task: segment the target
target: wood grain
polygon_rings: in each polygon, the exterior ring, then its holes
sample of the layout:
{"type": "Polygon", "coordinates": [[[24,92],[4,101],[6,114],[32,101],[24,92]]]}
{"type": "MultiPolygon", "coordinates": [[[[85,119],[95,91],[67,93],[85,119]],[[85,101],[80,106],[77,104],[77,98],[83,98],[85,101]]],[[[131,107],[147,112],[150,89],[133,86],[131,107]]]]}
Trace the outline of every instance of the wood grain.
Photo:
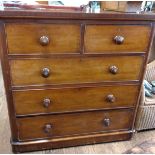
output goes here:
{"type": "Polygon", "coordinates": [[[70,24],[20,24],[8,23],[10,24],[6,24],[6,32],[8,45],[8,49],[10,54],[40,54],[59,53],[78,53],[80,50],[80,25],[74,24],[76,25],[70,24]],[[39,41],[40,37],[43,37],[41,36],[46,36],[48,37],[50,41],[48,45],[44,46],[41,45],[39,41]]]}
{"type": "Polygon", "coordinates": [[[143,57],[139,56],[125,56],[115,57],[111,56],[111,57],[106,56],[104,57],[98,57],[76,58],[78,57],[70,58],[66,58],[60,59],[62,58],[46,59],[36,59],[32,60],[28,59],[18,60],[11,60],[10,62],[11,66],[12,84],[17,86],[24,85],[53,84],[62,84],[69,83],[73,84],[76,83],[84,83],[110,81],[122,81],[139,80],[141,72],[141,68],[143,63],[143,57]],[[49,77],[45,78],[41,76],[41,70],[44,68],[49,68],[51,72],[49,77]],[[118,72],[117,74],[113,74],[109,72],[109,67],[111,66],[114,65],[118,67],[118,72]]]}
{"type": "Polygon", "coordinates": [[[34,18],[35,20],[42,19],[46,20],[46,19],[50,21],[51,19],[54,20],[82,20],[95,20],[95,22],[98,20],[105,21],[110,20],[114,22],[117,21],[124,21],[121,23],[125,23],[128,21],[132,22],[135,21],[139,23],[140,25],[140,22],[148,22],[155,21],[155,15],[152,13],[147,13],[139,14],[135,12],[136,13],[131,13],[121,12],[123,13],[118,12],[114,12],[104,11],[99,13],[91,12],[85,13],[82,11],[79,12],[75,11],[57,10],[53,9],[55,10],[40,9],[42,10],[36,9],[37,10],[31,9],[33,10],[27,9],[11,9],[10,7],[10,9],[3,11],[0,12],[0,15],[1,19],[6,20],[6,19],[10,21],[11,18],[14,21],[20,19],[18,20],[23,20],[24,23],[25,19],[32,19],[34,22],[34,18]]]}
{"type": "MultiPolygon", "coordinates": [[[[18,152],[47,149],[89,144],[110,141],[130,139],[134,130],[136,111],[138,104],[137,94],[136,96],[128,86],[134,84],[139,94],[146,66],[146,63],[154,32],[150,30],[154,27],[155,16],[148,14],[105,13],[62,12],[41,10],[10,10],[8,11],[0,11],[1,22],[6,26],[1,28],[2,32],[0,44],[2,44],[1,48],[3,71],[5,79],[6,88],[12,131],[13,134],[12,139],[13,152],[18,152]],[[25,92],[26,97],[22,94],[18,101],[22,105],[21,98],[25,100],[31,99],[30,104],[35,103],[33,97],[29,97],[30,92],[39,101],[42,95],[54,95],[62,99],[66,109],[71,112],[66,113],[51,113],[46,112],[41,114],[36,112],[31,115],[16,115],[14,104],[12,101],[12,92],[14,93],[25,92]],[[122,86],[118,91],[121,97],[117,105],[126,105],[129,107],[116,107],[113,102],[114,108],[109,106],[110,109],[106,109],[100,102],[102,91],[106,93],[112,85],[115,85],[113,89],[115,94],[115,88],[122,86]],[[136,97],[134,104],[130,108],[130,102],[135,95],[136,97]],[[86,104],[88,108],[93,108],[97,105],[101,109],[84,109],[86,104]],[[119,45],[114,45],[113,38],[117,35],[116,40],[119,45]],[[82,97],[91,103],[86,102],[82,104],[82,97]],[[44,70],[44,78],[41,73],[43,68],[50,68],[44,70]],[[129,94],[123,89],[125,84],[129,94]],[[77,101],[74,108],[73,102],[70,99],[77,101]],[[72,110],[80,108],[85,110],[75,111],[72,110]],[[113,73],[108,71],[112,65],[113,73]],[[125,93],[127,95],[126,102],[123,97],[125,93]],[[59,94],[64,88],[65,92],[61,93],[63,97],[59,94]],[[39,92],[37,97],[33,92],[39,92]],[[89,95],[94,95],[93,100],[89,95]],[[39,42],[40,36],[42,43],[39,42]],[[98,100],[98,104],[94,101],[98,100]],[[79,95],[78,100],[76,95],[79,95]]],[[[63,106],[56,110],[64,110],[63,106]]]]}
{"type": "MultiPolygon", "coordinates": [[[[17,143],[15,142],[12,143],[13,148],[13,152],[17,153],[30,151],[34,151],[42,149],[42,150],[49,149],[61,148],[63,147],[65,149],[60,149],[52,150],[53,154],[55,152],[64,152],[62,151],[66,149],[64,147],[84,145],[87,144],[93,144],[92,147],[97,146],[99,145],[94,145],[94,143],[101,143],[106,142],[126,140],[130,140],[132,135],[132,131],[121,131],[119,132],[103,133],[99,133],[88,135],[76,136],[61,138],[54,139],[50,139],[31,141],[17,143]],[[43,142],[45,143],[42,143],[43,142]]],[[[72,153],[77,151],[75,151],[77,148],[80,152],[84,152],[80,150],[82,150],[87,148],[85,147],[89,147],[91,145],[87,146],[84,146],[83,149],[78,149],[82,147],[71,147],[69,152],[72,153]],[[72,148],[73,150],[71,150],[72,148]]],[[[52,151],[48,151],[46,153],[50,152],[52,151]]],[[[87,150],[88,151],[83,151],[85,152],[89,151],[87,150]]],[[[110,150],[109,147],[108,150],[110,150]]],[[[45,151],[41,152],[44,153],[44,152],[45,151]]]]}
{"type": "Polygon", "coordinates": [[[94,53],[113,52],[142,52],[147,51],[148,43],[149,43],[149,39],[151,32],[151,28],[148,24],[148,26],[124,25],[88,25],[86,26],[85,35],[85,49],[87,53],[94,53]],[[120,36],[124,37],[124,40],[123,44],[119,45],[114,42],[114,37],[116,36],[120,36]]]}
{"type": "Polygon", "coordinates": [[[0,22],[0,61],[2,68],[3,77],[5,90],[6,94],[7,105],[8,107],[8,111],[10,122],[11,133],[12,139],[16,141],[17,139],[17,133],[18,135],[17,131],[16,120],[15,109],[13,104],[13,100],[11,88],[11,78],[9,72],[10,74],[10,68],[8,64],[9,64],[9,62],[7,54],[7,48],[5,34],[5,30],[4,23],[2,22],[0,22]]]}
{"type": "Polygon", "coordinates": [[[92,112],[75,113],[71,114],[63,114],[47,116],[42,116],[27,118],[19,118],[17,119],[19,130],[19,138],[20,140],[24,140],[40,138],[47,138],[51,137],[52,138],[57,137],[61,137],[78,134],[83,134],[97,132],[109,131],[113,130],[126,129],[130,129],[132,123],[132,119],[133,113],[131,110],[122,110],[117,111],[110,111],[102,112],[104,111],[92,112]],[[44,128],[46,124],[51,124],[52,128],[49,133],[44,133],[44,128]],[[104,120],[105,118],[109,118],[111,123],[108,127],[104,125],[104,120]]]}
{"type": "Polygon", "coordinates": [[[137,85],[128,85],[126,86],[105,86],[85,88],[63,88],[55,89],[41,90],[13,91],[14,105],[15,103],[16,110],[16,115],[31,114],[43,113],[60,112],[74,111],[83,110],[110,108],[131,107],[135,105],[138,95],[139,90],[139,86],[137,85]],[[115,98],[115,102],[112,103],[107,101],[107,97],[109,94],[113,94],[115,98]],[[47,108],[43,104],[43,100],[46,98],[51,100],[51,102],[47,108]]]}

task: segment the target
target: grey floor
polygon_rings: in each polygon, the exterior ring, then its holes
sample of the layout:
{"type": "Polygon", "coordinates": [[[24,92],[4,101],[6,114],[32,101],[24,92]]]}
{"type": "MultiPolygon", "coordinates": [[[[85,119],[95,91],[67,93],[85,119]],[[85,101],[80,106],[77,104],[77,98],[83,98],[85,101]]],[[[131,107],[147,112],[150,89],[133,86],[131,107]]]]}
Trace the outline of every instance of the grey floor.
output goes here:
{"type": "MultiPolygon", "coordinates": [[[[93,154],[98,154],[109,153],[107,154],[116,153],[122,153],[130,149],[136,145],[141,143],[147,140],[155,139],[155,130],[151,130],[151,131],[136,133],[132,139],[133,140],[120,142],[107,143],[92,145],[83,146],[77,147],[73,147],[61,149],[49,150],[45,151],[31,152],[33,153],[37,153],[39,154],[44,153],[59,154],[57,153],[64,154],[87,154],[85,153],[90,154],[95,153],[93,154]]],[[[3,78],[2,80],[1,68],[0,71],[0,113],[0,154],[4,153],[12,153],[10,143],[10,133],[8,117],[7,110],[5,95],[5,93],[3,85],[3,78]]]]}

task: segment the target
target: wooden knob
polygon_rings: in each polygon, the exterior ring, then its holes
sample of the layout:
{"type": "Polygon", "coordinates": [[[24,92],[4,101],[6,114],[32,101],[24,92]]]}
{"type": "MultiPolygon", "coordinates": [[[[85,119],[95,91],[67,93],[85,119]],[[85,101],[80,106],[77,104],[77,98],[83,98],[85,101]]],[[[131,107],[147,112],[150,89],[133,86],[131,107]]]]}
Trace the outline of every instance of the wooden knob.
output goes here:
{"type": "Polygon", "coordinates": [[[39,40],[41,45],[44,46],[48,45],[49,43],[49,38],[46,36],[41,36],[39,40]]]}
{"type": "Polygon", "coordinates": [[[110,126],[110,119],[109,118],[105,118],[104,120],[104,124],[106,127],[110,126]]]}
{"type": "Polygon", "coordinates": [[[42,76],[45,78],[49,77],[50,73],[50,70],[47,68],[43,68],[41,72],[42,76]]]}
{"type": "Polygon", "coordinates": [[[48,98],[46,98],[43,100],[43,104],[45,108],[48,108],[51,102],[52,101],[48,98]]]}
{"type": "Polygon", "coordinates": [[[115,102],[116,99],[114,95],[113,94],[109,94],[109,96],[108,94],[106,100],[111,103],[115,102]]]}
{"type": "Polygon", "coordinates": [[[44,132],[46,133],[50,133],[52,128],[52,125],[50,124],[46,124],[44,127],[44,132]]]}
{"type": "Polygon", "coordinates": [[[115,36],[114,39],[115,43],[118,44],[122,44],[124,41],[124,37],[122,36],[115,36]]]}
{"type": "Polygon", "coordinates": [[[114,66],[110,66],[109,71],[113,74],[117,74],[118,72],[118,67],[114,66]]]}

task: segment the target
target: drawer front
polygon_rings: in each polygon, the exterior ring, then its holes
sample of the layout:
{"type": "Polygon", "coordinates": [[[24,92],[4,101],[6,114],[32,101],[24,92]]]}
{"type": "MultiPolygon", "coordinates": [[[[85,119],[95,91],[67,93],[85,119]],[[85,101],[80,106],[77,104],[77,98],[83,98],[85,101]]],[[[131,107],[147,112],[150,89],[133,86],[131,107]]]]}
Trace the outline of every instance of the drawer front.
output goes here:
{"type": "Polygon", "coordinates": [[[135,80],[139,80],[143,62],[143,57],[139,56],[126,56],[112,57],[114,56],[108,57],[109,56],[105,57],[99,57],[91,58],[93,57],[77,58],[66,58],[36,59],[32,60],[28,59],[18,60],[11,60],[10,65],[11,65],[12,83],[14,85],[23,85],[52,84],[58,84],[71,83],[69,84],[78,83],[103,82],[104,81],[122,81],[135,80]]]}
{"type": "Polygon", "coordinates": [[[106,26],[100,25],[88,25],[86,26],[85,35],[85,48],[86,52],[94,53],[107,52],[143,52],[147,51],[147,49],[149,41],[151,31],[150,26],[142,26],[124,25],[104,25],[106,26]]]}
{"type": "Polygon", "coordinates": [[[130,110],[127,110],[123,111],[113,111],[105,112],[101,111],[97,112],[74,113],[70,114],[62,114],[56,115],[42,116],[32,117],[22,118],[18,118],[17,121],[19,129],[19,138],[20,140],[24,140],[42,138],[51,138],[62,137],[66,136],[73,135],[89,134],[95,132],[101,132],[114,130],[125,129],[129,129],[131,128],[133,112],[130,110]]]}
{"type": "Polygon", "coordinates": [[[56,24],[6,24],[6,30],[8,45],[9,53],[12,54],[39,54],[60,53],[76,53],[80,51],[80,25],[70,25],[60,24],[62,25],[56,24]]]}
{"type": "Polygon", "coordinates": [[[87,110],[109,108],[123,107],[134,106],[137,100],[138,94],[139,86],[133,85],[129,85],[125,86],[106,86],[90,88],[70,88],[58,89],[40,90],[18,91],[14,91],[13,93],[14,101],[16,109],[16,114],[18,115],[29,114],[41,113],[60,112],[75,111],[82,110],[87,110]]]}

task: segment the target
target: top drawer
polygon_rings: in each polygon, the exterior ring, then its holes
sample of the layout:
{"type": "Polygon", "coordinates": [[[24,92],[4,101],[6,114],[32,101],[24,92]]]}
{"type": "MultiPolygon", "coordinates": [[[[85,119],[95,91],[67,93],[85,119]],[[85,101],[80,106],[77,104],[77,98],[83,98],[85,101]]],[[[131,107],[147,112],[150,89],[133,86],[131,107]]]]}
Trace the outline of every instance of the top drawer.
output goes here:
{"type": "Polygon", "coordinates": [[[76,25],[56,24],[6,24],[6,30],[8,45],[9,54],[40,54],[59,53],[76,53],[80,51],[80,25],[76,25]]]}
{"type": "Polygon", "coordinates": [[[85,39],[84,37],[85,43],[85,51],[89,53],[93,53],[112,52],[143,52],[147,51],[151,29],[150,26],[145,26],[127,25],[88,25],[86,26],[85,35],[85,39]]]}

